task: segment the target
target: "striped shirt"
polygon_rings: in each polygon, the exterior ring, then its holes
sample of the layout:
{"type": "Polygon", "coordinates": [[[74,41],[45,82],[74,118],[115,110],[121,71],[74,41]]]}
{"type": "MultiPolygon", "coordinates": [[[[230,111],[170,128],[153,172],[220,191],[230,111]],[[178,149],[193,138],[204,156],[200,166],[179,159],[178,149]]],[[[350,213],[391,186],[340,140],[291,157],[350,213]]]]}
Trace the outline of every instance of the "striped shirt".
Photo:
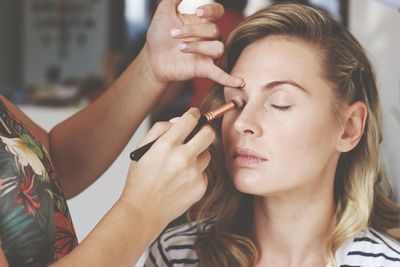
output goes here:
{"type": "MultiPolygon", "coordinates": [[[[397,242],[379,233],[372,229],[368,228],[347,241],[336,251],[335,258],[338,267],[400,267],[400,244],[397,242]]],[[[197,230],[196,225],[190,226],[186,224],[184,225],[175,227],[167,230],[154,242],[150,248],[148,257],[144,266],[147,267],[180,267],[187,266],[192,267],[199,266],[198,258],[194,246],[197,236],[197,230]]],[[[213,224],[209,221],[206,226],[206,228],[213,224]]],[[[329,263],[326,267],[332,267],[329,263]]]]}

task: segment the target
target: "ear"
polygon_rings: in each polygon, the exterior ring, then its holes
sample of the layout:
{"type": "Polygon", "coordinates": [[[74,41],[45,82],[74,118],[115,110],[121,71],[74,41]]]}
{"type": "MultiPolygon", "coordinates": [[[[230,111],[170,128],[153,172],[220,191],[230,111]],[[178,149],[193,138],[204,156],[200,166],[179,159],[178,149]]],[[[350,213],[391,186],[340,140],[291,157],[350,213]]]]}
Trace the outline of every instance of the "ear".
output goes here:
{"type": "Polygon", "coordinates": [[[346,111],[341,134],[338,139],[337,144],[337,150],[341,152],[347,152],[353,149],[359,142],[363,134],[367,117],[368,110],[365,103],[358,101],[348,106],[346,111]]]}

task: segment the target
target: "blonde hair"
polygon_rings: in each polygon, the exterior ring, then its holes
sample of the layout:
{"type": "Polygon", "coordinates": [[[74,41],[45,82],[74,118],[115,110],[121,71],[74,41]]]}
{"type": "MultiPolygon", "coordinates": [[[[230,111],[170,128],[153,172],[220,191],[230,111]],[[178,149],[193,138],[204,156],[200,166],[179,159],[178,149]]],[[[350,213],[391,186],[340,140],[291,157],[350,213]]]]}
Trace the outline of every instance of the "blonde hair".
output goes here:
{"type": "MultiPolygon", "coordinates": [[[[340,24],[323,12],[306,6],[290,4],[272,6],[249,17],[232,33],[228,41],[224,64],[226,71],[230,72],[241,53],[250,44],[269,36],[279,35],[297,38],[319,46],[323,55],[324,78],[332,83],[336,99],[332,108],[340,115],[340,104],[358,101],[364,102],[368,110],[368,115],[364,132],[359,144],[351,151],[341,155],[338,164],[334,187],[336,225],[330,237],[329,247],[330,261],[334,264],[334,254],[341,244],[366,227],[370,227],[396,239],[400,239],[394,230],[399,226],[400,216],[400,207],[394,202],[391,188],[380,158],[380,145],[382,138],[381,114],[378,93],[373,69],[363,49],[356,39],[340,24]]],[[[259,255],[257,247],[252,240],[253,216],[253,196],[238,192],[234,187],[226,172],[220,140],[220,121],[216,121],[214,126],[218,137],[212,148],[213,160],[208,170],[209,184],[206,194],[200,203],[192,209],[189,215],[190,219],[200,221],[211,217],[215,218],[215,224],[208,230],[198,228],[201,233],[195,245],[201,266],[252,266],[257,262],[259,255]]],[[[224,99],[221,88],[217,88],[204,102],[203,108],[208,109],[222,103],[224,99]]]]}

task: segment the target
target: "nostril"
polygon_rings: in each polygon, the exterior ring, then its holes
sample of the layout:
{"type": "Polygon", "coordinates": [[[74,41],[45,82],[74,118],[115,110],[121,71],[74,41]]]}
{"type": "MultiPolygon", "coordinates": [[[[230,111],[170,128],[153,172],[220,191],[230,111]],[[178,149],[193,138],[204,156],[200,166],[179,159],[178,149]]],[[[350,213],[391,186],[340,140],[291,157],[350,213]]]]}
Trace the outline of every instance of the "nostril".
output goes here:
{"type": "Polygon", "coordinates": [[[255,134],[253,133],[255,132],[250,129],[245,129],[243,132],[243,133],[248,134],[255,134]]]}

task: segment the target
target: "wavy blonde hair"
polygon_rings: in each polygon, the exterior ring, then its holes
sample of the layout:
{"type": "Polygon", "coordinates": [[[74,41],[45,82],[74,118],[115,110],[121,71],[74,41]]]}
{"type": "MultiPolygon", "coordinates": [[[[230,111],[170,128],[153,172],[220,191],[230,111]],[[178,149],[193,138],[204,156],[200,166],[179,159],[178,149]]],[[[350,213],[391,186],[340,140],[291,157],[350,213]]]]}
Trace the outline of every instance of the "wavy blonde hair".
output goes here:
{"type": "MultiPolygon", "coordinates": [[[[319,46],[324,56],[323,63],[323,74],[325,79],[333,84],[335,95],[333,109],[341,118],[341,105],[358,101],[364,102],[368,110],[368,115],[364,132],[359,144],[351,151],[341,154],[338,164],[334,187],[336,226],[331,234],[328,249],[331,263],[335,264],[334,253],[344,242],[366,227],[370,227],[399,240],[398,229],[400,218],[400,207],[395,203],[390,185],[381,162],[380,145],[382,138],[381,113],[374,71],[362,47],[349,31],[324,12],[305,6],[293,4],[284,4],[272,6],[256,13],[245,20],[229,37],[224,62],[225,71],[230,72],[241,53],[249,45],[266,37],[276,35],[298,38],[319,46]]],[[[252,266],[257,262],[259,255],[257,247],[252,240],[253,216],[253,196],[237,192],[224,167],[223,151],[221,143],[220,121],[216,121],[214,125],[217,132],[217,139],[212,148],[213,160],[208,169],[209,185],[203,200],[189,212],[189,218],[199,222],[211,217],[215,218],[215,224],[207,230],[199,227],[200,235],[195,245],[201,266],[213,267],[252,266]]],[[[202,108],[206,110],[221,104],[224,100],[222,88],[216,88],[204,102],[202,108]]]]}

